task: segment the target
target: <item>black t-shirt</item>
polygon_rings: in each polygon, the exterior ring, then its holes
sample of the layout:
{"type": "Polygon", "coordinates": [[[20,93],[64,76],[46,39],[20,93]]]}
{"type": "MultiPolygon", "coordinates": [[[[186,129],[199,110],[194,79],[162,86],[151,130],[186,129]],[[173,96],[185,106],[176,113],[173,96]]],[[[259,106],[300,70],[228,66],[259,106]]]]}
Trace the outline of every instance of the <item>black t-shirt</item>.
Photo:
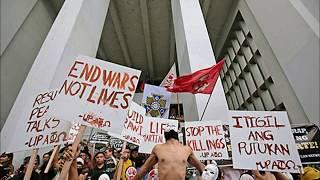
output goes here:
{"type": "Polygon", "coordinates": [[[8,177],[9,169],[5,169],[7,168],[3,166],[0,166],[0,179],[4,177],[8,177]]]}
{"type": "MultiPolygon", "coordinates": [[[[41,177],[37,172],[33,171],[31,176],[30,180],[41,180],[42,178],[41,177]]],[[[25,173],[20,173],[16,175],[11,179],[9,180],[23,180],[24,178],[25,173]]]]}
{"type": "Polygon", "coordinates": [[[105,162],[106,171],[107,171],[110,178],[113,178],[116,168],[115,159],[114,159],[111,157],[110,157],[106,159],[105,162]]]}
{"type": "Polygon", "coordinates": [[[103,174],[107,174],[110,178],[111,180],[113,177],[114,172],[113,168],[107,167],[106,164],[101,168],[95,167],[95,168],[90,170],[87,177],[87,180],[98,180],[101,175],[103,174]]]}

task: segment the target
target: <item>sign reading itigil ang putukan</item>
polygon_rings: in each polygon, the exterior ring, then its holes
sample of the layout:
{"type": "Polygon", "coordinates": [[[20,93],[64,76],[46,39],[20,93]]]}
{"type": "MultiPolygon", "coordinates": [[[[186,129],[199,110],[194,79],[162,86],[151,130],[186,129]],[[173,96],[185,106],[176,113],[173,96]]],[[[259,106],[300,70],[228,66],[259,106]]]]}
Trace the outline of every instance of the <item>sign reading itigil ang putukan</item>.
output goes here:
{"type": "Polygon", "coordinates": [[[302,166],[294,139],[291,130],[287,114],[286,112],[264,111],[229,111],[230,119],[229,123],[232,149],[233,167],[237,169],[247,169],[267,171],[290,172],[295,173],[299,173],[299,171],[302,166]]]}
{"type": "Polygon", "coordinates": [[[120,134],[136,88],[140,74],[139,70],[126,67],[90,57],[80,56],[72,62],[67,69],[68,73],[60,87],[60,93],[56,100],[52,106],[52,113],[54,116],[67,121],[74,121],[89,126],[120,134]]]}
{"type": "Polygon", "coordinates": [[[191,148],[199,160],[227,159],[228,157],[227,148],[224,135],[224,131],[222,126],[221,121],[216,120],[214,121],[203,121],[185,122],[185,129],[187,145],[191,148]]]}

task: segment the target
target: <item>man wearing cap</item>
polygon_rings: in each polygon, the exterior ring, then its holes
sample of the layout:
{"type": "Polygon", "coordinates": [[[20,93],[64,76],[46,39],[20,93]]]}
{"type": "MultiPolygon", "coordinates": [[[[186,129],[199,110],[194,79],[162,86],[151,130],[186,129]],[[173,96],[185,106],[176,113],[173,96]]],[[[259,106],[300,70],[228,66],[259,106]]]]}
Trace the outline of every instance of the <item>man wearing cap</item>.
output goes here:
{"type": "Polygon", "coordinates": [[[195,156],[191,148],[187,146],[183,145],[179,143],[178,132],[173,128],[169,127],[165,129],[164,135],[166,140],[165,144],[159,144],[154,147],[149,157],[141,168],[139,173],[134,177],[134,180],[142,179],[142,178],[152,167],[154,164],[158,163],[159,178],[168,180],[173,179],[175,180],[178,179],[184,180],[185,179],[187,163],[189,163],[197,168],[200,173],[202,173],[205,167],[195,156]]]}

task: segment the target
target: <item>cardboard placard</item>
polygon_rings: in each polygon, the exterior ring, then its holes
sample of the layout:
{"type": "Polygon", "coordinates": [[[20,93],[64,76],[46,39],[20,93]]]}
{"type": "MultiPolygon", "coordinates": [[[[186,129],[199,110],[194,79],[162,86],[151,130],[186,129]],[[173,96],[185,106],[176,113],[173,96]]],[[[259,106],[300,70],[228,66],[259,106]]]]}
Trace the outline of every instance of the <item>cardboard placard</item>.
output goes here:
{"type": "Polygon", "coordinates": [[[140,75],[140,71],[135,69],[130,68],[93,58],[84,56],[78,56],[67,69],[68,73],[67,77],[63,80],[59,90],[60,94],[52,105],[52,114],[61,119],[68,121],[74,121],[84,125],[109,131],[120,134],[122,130],[122,127],[132,100],[138,81],[140,75]]]}
{"type": "Polygon", "coordinates": [[[173,129],[178,130],[178,121],[176,120],[165,119],[159,118],[149,117],[145,117],[145,120],[143,126],[144,128],[143,137],[139,150],[140,153],[146,153],[150,154],[151,153],[153,148],[156,144],[160,144],[165,143],[164,132],[165,128],[168,126],[172,127],[173,129]]]}
{"type": "Polygon", "coordinates": [[[287,114],[286,112],[264,111],[229,111],[230,119],[230,124],[229,122],[232,149],[233,167],[237,169],[246,169],[268,171],[289,172],[298,173],[302,166],[293,136],[291,132],[291,129],[287,114]]]}
{"type": "MultiPolygon", "coordinates": [[[[21,130],[12,136],[11,143],[8,143],[6,150],[8,152],[13,152],[44,147],[56,145],[65,143],[68,139],[68,134],[71,124],[68,122],[62,121],[54,116],[50,116],[49,114],[51,110],[52,102],[56,99],[58,92],[57,90],[50,90],[52,91],[43,92],[39,93],[34,96],[34,101],[32,107],[29,107],[30,112],[28,117],[20,117],[24,119],[24,123],[16,123],[17,128],[11,128],[13,129],[17,129],[21,130]]],[[[17,122],[21,122],[19,119],[17,122]]]]}
{"type": "Polygon", "coordinates": [[[124,139],[129,142],[138,145],[140,145],[142,140],[143,125],[145,117],[146,110],[141,106],[134,102],[132,102],[130,108],[130,109],[128,112],[127,117],[124,123],[124,127],[121,134],[124,139]]]}
{"type": "Polygon", "coordinates": [[[221,121],[217,120],[212,121],[201,121],[185,122],[186,143],[193,151],[196,156],[199,160],[207,160],[224,159],[228,158],[227,148],[225,140],[224,133],[221,121]]]}

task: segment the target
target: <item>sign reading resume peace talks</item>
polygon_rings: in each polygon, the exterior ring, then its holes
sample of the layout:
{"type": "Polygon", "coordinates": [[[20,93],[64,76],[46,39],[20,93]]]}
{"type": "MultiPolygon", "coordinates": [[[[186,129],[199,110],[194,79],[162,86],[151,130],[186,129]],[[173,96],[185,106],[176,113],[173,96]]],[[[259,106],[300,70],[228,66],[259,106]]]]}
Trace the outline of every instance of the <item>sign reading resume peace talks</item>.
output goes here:
{"type": "Polygon", "coordinates": [[[54,116],[67,121],[74,121],[89,126],[120,134],[122,130],[122,127],[131,103],[138,81],[141,71],[93,58],[84,56],[79,56],[67,69],[68,73],[60,87],[60,93],[51,107],[54,116]]]}
{"type": "Polygon", "coordinates": [[[291,130],[287,114],[286,112],[264,111],[229,111],[230,117],[229,123],[231,140],[232,149],[233,167],[237,169],[247,169],[267,171],[289,172],[298,173],[300,167],[302,167],[297,149],[291,130]]]}

